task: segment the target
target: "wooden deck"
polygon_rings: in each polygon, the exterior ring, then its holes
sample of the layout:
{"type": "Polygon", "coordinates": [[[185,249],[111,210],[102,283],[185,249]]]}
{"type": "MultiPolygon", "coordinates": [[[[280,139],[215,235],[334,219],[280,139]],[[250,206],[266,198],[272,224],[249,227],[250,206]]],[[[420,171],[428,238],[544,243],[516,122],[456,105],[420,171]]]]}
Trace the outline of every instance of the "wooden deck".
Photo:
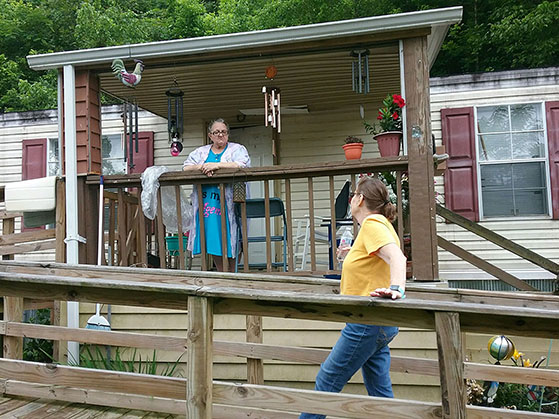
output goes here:
{"type": "Polygon", "coordinates": [[[17,418],[36,419],[51,418],[62,419],[66,418],[79,419],[91,418],[102,419],[133,418],[184,418],[187,416],[174,415],[163,413],[156,413],[130,409],[90,405],[79,403],[60,402],[48,400],[19,397],[4,397],[0,396],[0,418],[17,418]]]}

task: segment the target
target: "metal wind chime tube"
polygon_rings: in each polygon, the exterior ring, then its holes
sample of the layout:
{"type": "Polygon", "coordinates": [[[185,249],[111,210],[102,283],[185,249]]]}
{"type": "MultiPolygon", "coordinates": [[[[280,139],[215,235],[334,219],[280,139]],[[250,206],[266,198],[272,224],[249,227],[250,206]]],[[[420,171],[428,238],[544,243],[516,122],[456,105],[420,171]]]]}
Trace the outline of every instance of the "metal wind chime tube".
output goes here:
{"type": "Polygon", "coordinates": [[[183,128],[183,98],[184,94],[175,80],[173,87],[169,88],[166,92],[168,108],[167,121],[168,119],[168,131],[171,156],[178,156],[183,148],[182,142],[183,128]]]}
{"type": "Polygon", "coordinates": [[[134,101],[128,101],[123,103],[123,113],[124,135],[124,161],[128,163],[129,168],[134,168],[134,152],[139,153],[139,112],[137,103],[134,101]]]}
{"type": "Polygon", "coordinates": [[[366,94],[370,92],[369,65],[369,50],[355,50],[350,53],[350,56],[354,58],[354,61],[352,61],[352,88],[354,92],[362,94],[366,94]]]}
{"type": "Polygon", "coordinates": [[[271,125],[279,133],[281,132],[281,96],[279,88],[272,87],[268,87],[264,86],[261,91],[264,93],[264,103],[265,107],[264,111],[265,121],[265,126],[271,125]]]}

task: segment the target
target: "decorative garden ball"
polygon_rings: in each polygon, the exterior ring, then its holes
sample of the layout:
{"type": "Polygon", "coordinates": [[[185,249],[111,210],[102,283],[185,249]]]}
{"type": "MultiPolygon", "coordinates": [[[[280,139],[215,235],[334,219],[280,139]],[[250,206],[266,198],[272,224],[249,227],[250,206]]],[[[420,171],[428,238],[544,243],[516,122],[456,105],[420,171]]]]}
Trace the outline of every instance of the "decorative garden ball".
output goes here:
{"type": "Polygon", "coordinates": [[[514,343],[510,339],[503,335],[495,336],[490,339],[488,343],[488,350],[491,356],[495,358],[498,361],[509,359],[514,353],[515,349],[514,343]]]}

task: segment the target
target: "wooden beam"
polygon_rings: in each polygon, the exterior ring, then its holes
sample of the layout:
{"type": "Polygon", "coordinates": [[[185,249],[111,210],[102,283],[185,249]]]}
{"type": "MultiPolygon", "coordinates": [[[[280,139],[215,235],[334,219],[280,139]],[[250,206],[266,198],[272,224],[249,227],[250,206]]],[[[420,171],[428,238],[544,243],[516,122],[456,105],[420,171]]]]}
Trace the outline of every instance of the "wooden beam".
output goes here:
{"type": "Polygon", "coordinates": [[[438,279],[438,262],[436,232],[433,155],[430,120],[429,87],[429,69],[430,65],[427,53],[427,37],[422,37],[403,39],[405,97],[406,105],[407,148],[409,161],[409,196],[411,243],[413,258],[413,271],[415,279],[419,281],[432,281],[438,279]]]}
{"type": "Polygon", "coordinates": [[[502,248],[511,252],[524,259],[529,261],[546,270],[555,274],[559,274],[559,265],[551,260],[544,257],[496,233],[482,225],[468,219],[438,204],[436,204],[436,213],[447,220],[493,243],[502,248]]]}
{"type": "Polygon", "coordinates": [[[0,247],[0,255],[10,255],[27,253],[51,249],[55,249],[57,246],[56,240],[49,240],[47,241],[37,242],[24,244],[12,245],[4,246],[0,247]]]}
{"type": "Polygon", "coordinates": [[[43,229],[36,231],[30,231],[19,233],[8,234],[6,233],[0,236],[0,246],[19,244],[29,242],[51,239],[55,238],[55,229],[49,229],[41,230],[43,229]]]}
{"type": "MultiPolygon", "coordinates": [[[[23,298],[19,297],[4,297],[3,313],[5,321],[10,321],[23,322],[23,298]]],[[[3,343],[3,357],[10,359],[23,359],[23,337],[17,337],[5,336],[3,343]]]]}
{"type": "Polygon", "coordinates": [[[440,236],[438,236],[438,245],[442,248],[490,274],[494,276],[498,279],[520,290],[529,291],[538,291],[538,289],[492,264],[456,245],[440,236]]]}
{"type": "Polygon", "coordinates": [[[454,313],[436,312],[435,317],[438,355],[441,383],[442,419],[466,419],[466,394],[465,385],[464,366],[463,362],[464,358],[460,329],[460,321],[458,313],[454,313]]]}
{"type": "MultiPolygon", "coordinates": [[[[246,316],[246,343],[253,343],[262,344],[263,340],[263,335],[262,316],[250,316],[246,316]]],[[[251,356],[247,358],[247,382],[251,384],[264,384],[263,363],[261,358],[251,356]]]]}
{"type": "Polygon", "coordinates": [[[211,299],[199,297],[188,297],[187,368],[187,386],[186,390],[187,416],[191,418],[212,419],[212,370],[213,360],[212,356],[213,340],[213,305],[211,299]]]}

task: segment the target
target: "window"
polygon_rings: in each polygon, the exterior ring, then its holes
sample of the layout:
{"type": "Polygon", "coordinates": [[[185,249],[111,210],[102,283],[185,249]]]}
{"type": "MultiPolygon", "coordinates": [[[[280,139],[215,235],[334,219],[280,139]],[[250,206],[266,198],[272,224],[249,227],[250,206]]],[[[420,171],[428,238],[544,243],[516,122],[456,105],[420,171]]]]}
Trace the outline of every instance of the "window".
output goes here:
{"type": "Polygon", "coordinates": [[[49,138],[47,141],[47,176],[55,176],[59,174],[59,145],[58,138],[49,138]]]}
{"type": "Polygon", "coordinates": [[[481,209],[484,217],[549,215],[547,171],[546,163],[547,157],[544,124],[544,113],[542,103],[536,104],[522,104],[478,107],[476,117],[476,139],[479,176],[479,188],[481,195],[481,209]]]}
{"type": "Polygon", "coordinates": [[[124,156],[123,139],[121,134],[114,134],[110,135],[102,135],[102,171],[104,175],[122,174],[126,174],[126,163],[124,160],[124,156]]]}

